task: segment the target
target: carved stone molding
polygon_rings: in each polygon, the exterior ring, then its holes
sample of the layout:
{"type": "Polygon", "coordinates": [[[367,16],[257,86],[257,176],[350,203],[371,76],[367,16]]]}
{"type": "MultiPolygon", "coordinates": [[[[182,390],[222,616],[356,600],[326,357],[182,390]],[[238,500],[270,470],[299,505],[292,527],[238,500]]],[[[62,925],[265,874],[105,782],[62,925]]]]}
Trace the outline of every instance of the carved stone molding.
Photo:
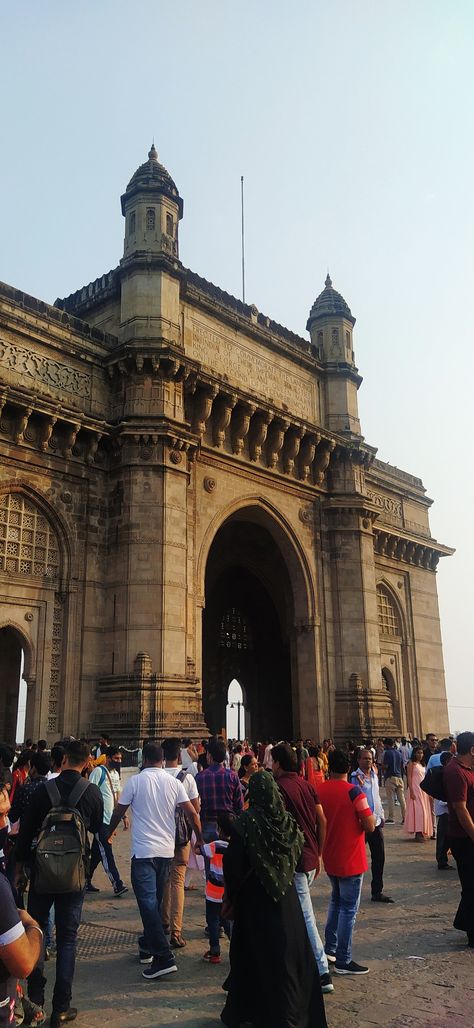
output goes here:
{"type": "Polygon", "coordinates": [[[439,546],[434,540],[430,543],[420,542],[403,537],[392,531],[384,531],[381,527],[374,530],[374,546],[376,554],[431,571],[435,571],[438,565],[440,557],[451,552],[449,548],[439,546]]]}
{"type": "Polygon", "coordinates": [[[240,455],[244,448],[245,439],[248,433],[251,419],[256,410],[256,405],[249,403],[239,402],[234,409],[231,422],[232,449],[234,454],[240,455]]]}
{"type": "Polygon", "coordinates": [[[317,484],[321,484],[324,480],[325,474],[330,462],[332,452],[335,448],[336,444],[334,441],[325,439],[319,443],[314,462],[314,468],[315,480],[317,484]]]}
{"type": "Polygon", "coordinates": [[[237,401],[236,395],[220,395],[216,400],[213,406],[212,415],[213,428],[212,430],[213,444],[219,449],[224,443],[226,432],[231,420],[232,413],[237,401]]]}
{"type": "Polygon", "coordinates": [[[298,455],[303,434],[303,429],[300,427],[290,427],[285,436],[283,451],[283,469],[286,474],[291,474],[294,468],[296,459],[298,455]]]}
{"type": "Polygon", "coordinates": [[[0,366],[11,370],[23,380],[25,378],[33,380],[36,384],[41,383],[60,392],[67,392],[75,396],[89,398],[91,394],[91,380],[90,375],[59,362],[12,343],[0,339],[0,366]]]}
{"type": "Polygon", "coordinates": [[[256,462],[261,456],[263,446],[267,437],[268,428],[272,421],[273,413],[269,412],[258,411],[252,418],[249,433],[249,454],[251,462],[256,462]]]}
{"type": "Polygon", "coordinates": [[[299,464],[299,478],[306,482],[310,477],[312,464],[315,456],[316,448],[320,440],[320,436],[317,432],[313,434],[309,433],[304,436],[300,445],[299,464]]]}
{"type": "Polygon", "coordinates": [[[209,493],[213,493],[217,489],[217,485],[216,479],[206,476],[203,483],[205,491],[209,493]]]}
{"type": "Polygon", "coordinates": [[[267,439],[267,466],[271,468],[275,468],[278,462],[279,455],[282,449],[286,433],[289,427],[289,421],[285,419],[273,419],[267,439]]]}

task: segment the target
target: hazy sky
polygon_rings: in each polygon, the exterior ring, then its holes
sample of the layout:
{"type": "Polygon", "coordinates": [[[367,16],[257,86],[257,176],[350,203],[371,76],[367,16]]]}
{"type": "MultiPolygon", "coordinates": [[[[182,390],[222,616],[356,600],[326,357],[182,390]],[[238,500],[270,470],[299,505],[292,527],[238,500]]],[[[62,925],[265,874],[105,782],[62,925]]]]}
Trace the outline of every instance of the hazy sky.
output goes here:
{"type": "Polygon", "coordinates": [[[379,456],[422,478],[435,503],[430,520],[434,537],[457,548],[456,556],[440,561],[438,580],[452,728],[474,727],[474,697],[471,685],[471,589],[474,567],[471,527],[473,500],[470,412],[474,408],[471,312],[474,166],[473,97],[474,8],[470,0],[341,0],[286,3],[281,0],[184,0],[175,4],[152,0],[9,1],[0,20],[2,123],[0,182],[3,207],[0,278],[52,303],[116,265],[122,253],[123,227],[119,198],[135,168],[145,159],[153,136],[161,160],[175,179],[186,206],[180,233],[180,256],[187,267],[240,296],[240,175],[245,174],[247,300],[296,332],[304,333],[308,312],[328,270],[357,317],[354,350],[364,381],[358,396],[365,439],[379,447],[379,456]]]}

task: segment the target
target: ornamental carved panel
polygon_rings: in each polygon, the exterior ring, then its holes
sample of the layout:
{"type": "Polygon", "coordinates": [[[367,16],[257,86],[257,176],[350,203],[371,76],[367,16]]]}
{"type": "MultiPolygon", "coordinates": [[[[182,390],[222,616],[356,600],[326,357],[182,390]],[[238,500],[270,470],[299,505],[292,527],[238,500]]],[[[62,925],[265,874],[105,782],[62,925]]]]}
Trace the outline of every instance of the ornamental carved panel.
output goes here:
{"type": "Polygon", "coordinates": [[[91,397],[91,379],[89,375],[64,364],[12,343],[0,339],[0,367],[12,372],[14,377],[24,382],[25,378],[33,380],[35,384],[42,383],[49,388],[61,392],[65,392],[87,399],[91,397]]]}
{"type": "Polygon", "coordinates": [[[31,576],[35,578],[54,579],[58,578],[60,567],[60,556],[57,539],[51,525],[41,511],[28,499],[19,493],[10,493],[0,496],[0,570],[9,574],[31,576]]]}

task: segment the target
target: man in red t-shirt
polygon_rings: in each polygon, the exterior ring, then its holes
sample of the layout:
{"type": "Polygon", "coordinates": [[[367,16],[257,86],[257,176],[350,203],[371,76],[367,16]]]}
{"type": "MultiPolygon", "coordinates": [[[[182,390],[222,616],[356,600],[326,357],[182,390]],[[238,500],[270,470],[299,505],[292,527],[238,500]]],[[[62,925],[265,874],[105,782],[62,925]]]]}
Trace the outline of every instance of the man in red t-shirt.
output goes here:
{"type": "Polygon", "coordinates": [[[463,732],[458,735],[456,742],[457,754],[445,765],[443,779],[448,805],[448,836],[450,848],[456,863],[461,886],[461,900],[453,923],[455,928],[467,933],[469,947],[474,948],[474,732],[463,732]]]}
{"type": "Polygon", "coordinates": [[[305,920],[307,931],[318,967],[323,994],[335,991],[329,973],[328,960],[317,927],[310,892],[310,888],[321,867],[321,855],[324,845],[326,829],[326,819],[317,793],[312,785],[298,775],[296,752],[286,743],[278,743],[271,751],[273,773],[286,808],[293,816],[304,837],[304,846],[296,869],[294,881],[305,920]]]}
{"type": "Polygon", "coordinates": [[[374,831],[376,822],[375,816],[371,811],[366,797],[360,786],[349,784],[347,777],[350,768],[348,755],[341,750],[333,750],[328,755],[330,780],[319,785],[318,793],[327,821],[327,833],[323,854],[324,866],[333,886],[325,932],[325,948],[329,961],[334,964],[335,973],[342,974],[359,975],[368,973],[368,968],[358,964],[351,959],[353,930],[360,902],[363,874],[368,869],[365,841],[365,835],[374,831]]]}

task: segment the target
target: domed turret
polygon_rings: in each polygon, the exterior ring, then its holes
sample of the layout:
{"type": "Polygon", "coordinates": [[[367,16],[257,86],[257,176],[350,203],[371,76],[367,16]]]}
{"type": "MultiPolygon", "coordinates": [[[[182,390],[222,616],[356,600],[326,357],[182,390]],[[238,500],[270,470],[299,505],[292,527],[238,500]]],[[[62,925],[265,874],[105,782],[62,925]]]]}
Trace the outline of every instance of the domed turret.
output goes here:
{"type": "Polygon", "coordinates": [[[356,368],[353,347],[353,327],[356,320],[343,296],[333,288],[332,281],[328,272],[323,290],[318,296],[311,309],[306,328],[310,332],[313,353],[323,364],[326,372],[327,418],[327,427],[335,431],[360,435],[360,424],[358,415],[357,390],[361,380],[356,368]]]}
{"type": "Polygon", "coordinates": [[[307,329],[311,332],[311,327],[314,321],[324,318],[334,316],[341,316],[355,324],[356,319],[354,318],[348,305],[342,295],[333,288],[332,281],[328,272],[325,282],[325,288],[319,295],[315,301],[311,309],[307,324],[307,329]]]}
{"type": "Polygon", "coordinates": [[[126,220],[124,247],[124,260],[145,252],[155,254],[162,254],[172,258],[178,258],[178,224],[183,215],[183,201],[174,182],[166,168],[159,162],[156,147],[152,144],[148,154],[148,158],[133,174],[121,199],[122,212],[126,220]]]}

